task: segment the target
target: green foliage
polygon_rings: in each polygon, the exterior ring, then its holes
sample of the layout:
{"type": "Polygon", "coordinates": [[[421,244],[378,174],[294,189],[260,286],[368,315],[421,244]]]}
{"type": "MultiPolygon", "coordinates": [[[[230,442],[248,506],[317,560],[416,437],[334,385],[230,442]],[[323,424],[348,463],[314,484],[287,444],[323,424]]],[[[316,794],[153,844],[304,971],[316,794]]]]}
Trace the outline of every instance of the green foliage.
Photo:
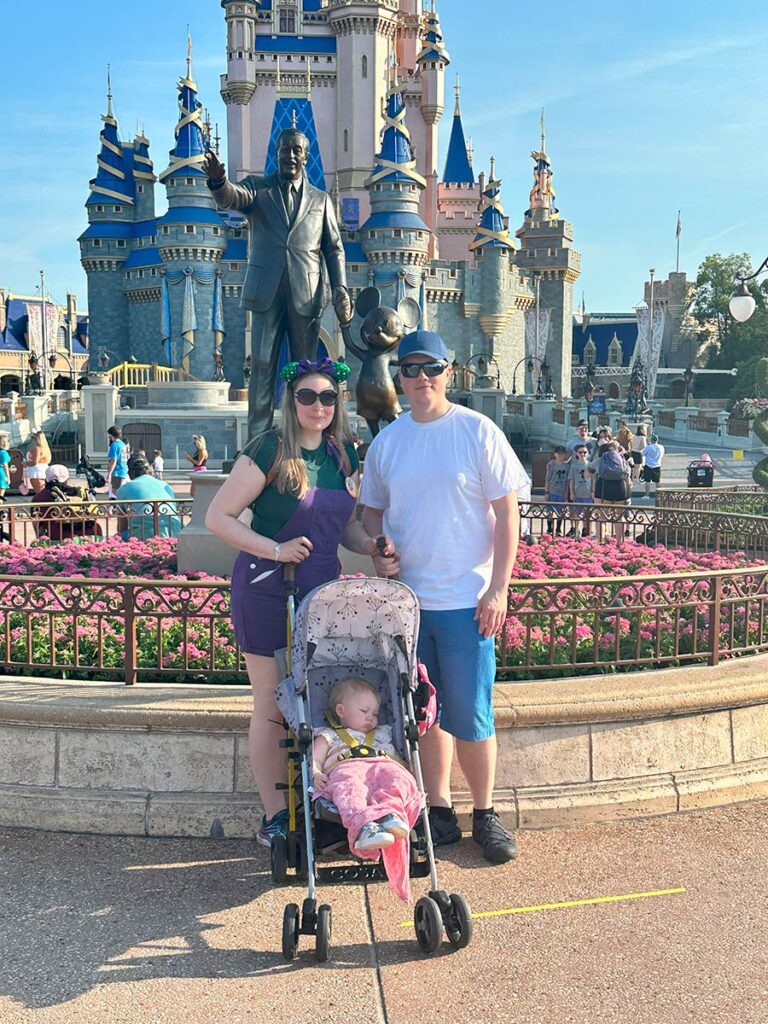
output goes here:
{"type": "Polygon", "coordinates": [[[700,340],[715,340],[710,352],[709,367],[721,369],[738,368],[740,372],[730,397],[736,399],[754,396],[754,372],[757,359],[768,355],[768,283],[751,282],[749,288],[758,305],[752,317],[744,323],[735,322],[729,312],[729,301],[734,292],[736,275],[752,273],[751,260],[747,254],[713,254],[705,259],[699,268],[690,309],[691,316],[700,326],[700,340]]]}
{"type": "MultiPolygon", "coordinates": [[[[768,411],[762,413],[754,420],[753,429],[764,445],[768,445],[768,411]]],[[[753,480],[760,486],[768,490],[768,457],[761,460],[753,470],[753,480]]],[[[756,372],[758,387],[765,391],[768,387],[768,358],[762,358],[757,365],[756,372]]]]}

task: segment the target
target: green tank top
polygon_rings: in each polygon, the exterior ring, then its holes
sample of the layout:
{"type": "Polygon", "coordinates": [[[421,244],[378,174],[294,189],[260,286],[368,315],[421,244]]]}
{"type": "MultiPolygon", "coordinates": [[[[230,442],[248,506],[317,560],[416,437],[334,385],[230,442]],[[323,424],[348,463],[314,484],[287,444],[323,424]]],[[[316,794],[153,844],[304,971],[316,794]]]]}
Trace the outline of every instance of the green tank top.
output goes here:
{"type": "MultiPolygon", "coordinates": [[[[284,527],[299,504],[299,499],[289,493],[279,493],[275,483],[268,485],[251,506],[253,514],[251,528],[261,535],[272,538],[284,527]]],[[[345,490],[346,486],[344,474],[336,458],[328,452],[325,441],[315,450],[302,449],[302,456],[306,465],[309,487],[337,490],[345,490]]],[[[279,435],[274,431],[270,431],[252,440],[240,453],[250,458],[266,476],[273,465],[277,451],[279,435]]],[[[353,474],[357,469],[359,464],[354,445],[346,444],[345,448],[353,474]]]]}

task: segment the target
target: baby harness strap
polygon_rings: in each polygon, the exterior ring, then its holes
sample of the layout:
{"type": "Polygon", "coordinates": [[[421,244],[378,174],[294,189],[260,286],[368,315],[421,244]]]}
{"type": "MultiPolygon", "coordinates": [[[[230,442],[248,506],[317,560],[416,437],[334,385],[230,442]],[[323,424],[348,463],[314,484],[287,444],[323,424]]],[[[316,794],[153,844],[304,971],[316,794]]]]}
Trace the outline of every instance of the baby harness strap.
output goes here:
{"type": "Polygon", "coordinates": [[[329,725],[350,750],[338,759],[343,760],[352,758],[389,756],[383,751],[375,749],[372,745],[375,737],[375,728],[368,731],[362,744],[358,744],[352,735],[338,723],[330,711],[325,711],[325,718],[329,725]]]}

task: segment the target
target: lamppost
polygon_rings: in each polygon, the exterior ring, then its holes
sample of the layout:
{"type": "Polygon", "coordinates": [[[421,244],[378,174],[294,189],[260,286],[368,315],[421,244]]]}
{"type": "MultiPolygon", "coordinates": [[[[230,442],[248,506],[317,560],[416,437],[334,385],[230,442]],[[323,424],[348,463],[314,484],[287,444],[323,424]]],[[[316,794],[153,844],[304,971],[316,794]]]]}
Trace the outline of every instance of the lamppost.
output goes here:
{"type": "Polygon", "coordinates": [[[691,386],[693,378],[693,372],[692,368],[689,364],[683,372],[683,377],[685,384],[685,407],[689,407],[689,402],[691,386]]]}
{"type": "Polygon", "coordinates": [[[757,303],[747,287],[747,282],[755,279],[762,273],[768,271],[768,256],[752,275],[736,274],[737,287],[729,303],[729,309],[732,316],[737,322],[745,322],[753,315],[757,303]]]}
{"type": "Polygon", "coordinates": [[[642,362],[638,359],[633,366],[630,379],[627,399],[624,410],[625,414],[637,418],[646,411],[647,402],[646,399],[646,387],[644,371],[642,362]]]}
{"type": "Polygon", "coordinates": [[[42,382],[41,377],[38,371],[39,361],[36,354],[33,352],[29,354],[28,363],[30,371],[27,382],[27,391],[31,394],[39,394],[42,390],[42,382]]]}
{"type": "Polygon", "coordinates": [[[590,420],[591,412],[591,404],[595,393],[594,389],[593,376],[595,372],[594,364],[590,363],[587,368],[586,373],[586,380],[583,393],[586,404],[587,416],[587,422],[588,432],[591,433],[591,424],[590,420]]]}
{"type": "Polygon", "coordinates": [[[532,376],[534,368],[534,363],[532,357],[522,357],[516,364],[513,370],[513,376],[511,393],[514,397],[517,393],[516,386],[516,373],[521,364],[525,362],[528,374],[532,376]]]}
{"type": "MultiPolygon", "coordinates": [[[[71,389],[74,389],[76,382],[76,371],[73,363],[69,356],[64,353],[58,352],[52,352],[48,358],[48,363],[52,371],[54,371],[56,367],[58,359],[60,356],[64,358],[69,368],[70,374],[71,389]]],[[[55,378],[51,382],[53,386],[55,378]]]]}

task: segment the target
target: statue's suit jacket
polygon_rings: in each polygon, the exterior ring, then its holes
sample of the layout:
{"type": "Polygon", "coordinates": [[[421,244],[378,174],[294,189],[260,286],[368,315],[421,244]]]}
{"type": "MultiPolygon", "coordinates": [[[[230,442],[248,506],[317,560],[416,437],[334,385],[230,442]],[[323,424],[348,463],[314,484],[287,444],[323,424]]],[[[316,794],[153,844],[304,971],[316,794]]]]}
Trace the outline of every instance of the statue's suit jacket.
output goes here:
{"type": "Polygon", "coordinates": [[[246,215],[249,226],[249,255],[241,305],[256,312],[266,312],[272,304],[283,274],[287,268],[294,307],[300,315],[318,318],[328,300],[322,269],[322,253],[332,289],[346,285],[345,256],[332,202],[328,194],[312,186],[304,176],[302,186],[302,198],[290,227],[277,173],[266,177],[249,175],[236,185],[228,181],[211,193],[221,209],[237,210],[246,215]]]}

